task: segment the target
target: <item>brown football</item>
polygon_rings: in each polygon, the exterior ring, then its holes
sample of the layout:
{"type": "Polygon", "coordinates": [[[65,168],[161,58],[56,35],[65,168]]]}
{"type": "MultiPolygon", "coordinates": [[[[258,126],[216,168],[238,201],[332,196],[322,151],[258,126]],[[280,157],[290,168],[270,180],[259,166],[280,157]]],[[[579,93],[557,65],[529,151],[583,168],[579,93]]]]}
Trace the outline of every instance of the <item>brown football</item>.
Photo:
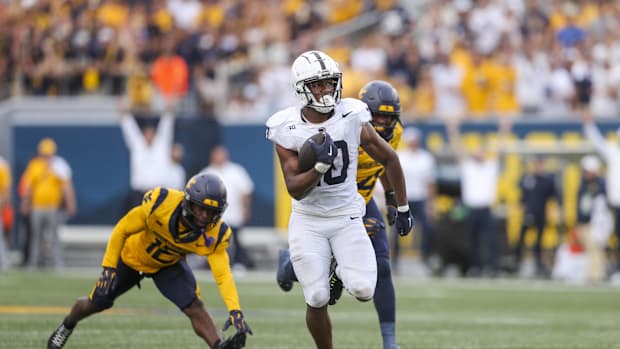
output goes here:
{"type": "Polygon", "coordinates": [[[310,144],[309,140],[312,139],[318,144],[322,144],[325,140],[325,133],[317,133],[312,136],[306,140],[300,149],[298,155],[298,167],[301,172],[305,172],[314,167],[316,160],[316,156],[310,144]]]}

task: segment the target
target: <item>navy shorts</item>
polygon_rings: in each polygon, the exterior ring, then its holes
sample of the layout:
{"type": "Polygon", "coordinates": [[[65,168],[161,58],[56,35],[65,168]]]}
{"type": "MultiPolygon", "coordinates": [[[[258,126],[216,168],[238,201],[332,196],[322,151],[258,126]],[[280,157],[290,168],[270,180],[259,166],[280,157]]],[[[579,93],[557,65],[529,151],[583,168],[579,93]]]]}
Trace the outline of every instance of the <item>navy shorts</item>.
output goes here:
{"type": "Polygon", "coordinates": [[[120,259],[117,268],[116,279],[112,287],[106,295],[105,290],[95,287],[91,293],[90,298],[93,303],[102,308],[108,308],[112,306],[116,298],[135,286],[145,277],[152,278],[156,286],[163,295],[177,306],[181,310],[185,309],[195,301],[199,296],[196,280],[190,268],[184,258],[181,261],[171,266],[164,268],[153,274],[143,274],[133,269],[126,265],[120,259]]]}
{"type": "MultiPolygon", "coordinates": [[[[389,260],[389,243],[386,231],[385,229],[382,229],[378,232],[370,237],[377,259],[384,258],[389,260]]],[[[381,222],[385,222],[382,214],[375,202],[372,198],[371,199],[366,206],[366,213],[364,218],[371,217],[376,219],[381,222]]]]}

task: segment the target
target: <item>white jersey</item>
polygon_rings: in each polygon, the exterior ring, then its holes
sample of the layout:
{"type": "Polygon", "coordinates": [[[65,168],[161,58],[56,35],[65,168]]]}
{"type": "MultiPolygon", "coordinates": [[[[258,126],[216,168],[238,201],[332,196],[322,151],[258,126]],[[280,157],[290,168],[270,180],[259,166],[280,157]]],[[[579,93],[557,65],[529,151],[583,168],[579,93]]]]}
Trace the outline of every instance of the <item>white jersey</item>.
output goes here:
{"type": "Polygon", "coordinates": [[[273,142],[287,149],[298,152],[306,140],[323,129],[330,135],[339,151],[331,169],[321,178],[319,183],[307,196],[300,200],[293,200],[292,210],[296,212],[327,217],[342,215],[363,216],[365,212],[365,202],[357,190],[356,175],[361,131],[364,124],[370,121],[371,115],[366,104],[357,99],[345,98],[335,107],[333,116],[321,123],[314,124],[309,122],[302,116],[300,107],[291,107],[278,112],[269,118],[266,124],[267,128],[266,137],[273,142]]]}

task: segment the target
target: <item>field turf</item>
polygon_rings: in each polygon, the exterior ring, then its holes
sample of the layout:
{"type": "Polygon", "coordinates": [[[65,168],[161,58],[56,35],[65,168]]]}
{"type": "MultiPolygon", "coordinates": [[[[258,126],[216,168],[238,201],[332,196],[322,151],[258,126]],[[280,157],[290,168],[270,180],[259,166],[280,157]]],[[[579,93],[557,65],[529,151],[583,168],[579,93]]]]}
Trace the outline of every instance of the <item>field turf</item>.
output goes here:
{"type": "MultiPolygon", "coordinates": [[[[593,349],[620,348],[620,289],[607,286],[591,287],[561,284],[543,281],[454,279],[450,280],[434,279],[429,280],[397,278],[397,332],[401,349],[427,348],[431,349],[504,348],[573,349],[593,349]]],[[[207,348],[194,334],[186,317],[158,293],[153,283],[149,279],[142,281],[142,289],[133,289],[118,300],[114,308],[80,322],[65,348],[168,349],[207,348]]],[[[25,273],[14,271],[0,274],[0,348],[45,348],[47,339],[77,297],[88,293],[99,273],[97,269],[72,269],[62,274],[43,272],[25,273]]],[[[305,325],[304,304],[299,284],[289,293],[282,293],[276,286],[273,273],[253,273],[237,280],[246,318],[255,334],[248,338],[246,349],[313,349],[313,344],[305,325]]],[[[378,324],[372,303],[359,303],[346,293],[338,304],[330,309],[333,327],[335,349],[381,349],[378,324]]],[[[201,271],[197,273],[206,305],[220,328],[227,314],[216,287],[209,274],[201,271]]]]}

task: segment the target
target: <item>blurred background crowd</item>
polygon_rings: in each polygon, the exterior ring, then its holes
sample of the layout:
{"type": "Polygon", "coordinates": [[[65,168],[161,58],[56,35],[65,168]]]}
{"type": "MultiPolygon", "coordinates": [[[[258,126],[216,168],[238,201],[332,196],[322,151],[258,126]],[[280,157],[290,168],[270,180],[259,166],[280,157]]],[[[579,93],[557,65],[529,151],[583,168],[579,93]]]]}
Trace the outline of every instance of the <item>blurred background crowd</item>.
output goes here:
{"type": "Polygon", "coordinates": [[[617,101],[620,76],[620,5],[616,1],[558,0],[441,0],[437,1],[351,0],[327,0],[307,2],[298,0],[259,1],[223,0],[57,0],[46,1],[24,0],[20,1],[0,1],[0,97],[23,95],[129,94],[134,107],[147,110],[163,105],[156,100],[171,95],[184,98],[183,107],[191,116],[224,120],[259,121],[291,102],[289,69],[290,58],[310,49],[322,49],[340,63],[344,73],[344,96],[355,96],[364,83],[373,79],[389,79],[401,92],[404,120],[438,117],[466,116],[476,118],[505,115],[566,118],[583,109],[590,109],[598,117],[617,117],[620,107],[617,101]]]}

